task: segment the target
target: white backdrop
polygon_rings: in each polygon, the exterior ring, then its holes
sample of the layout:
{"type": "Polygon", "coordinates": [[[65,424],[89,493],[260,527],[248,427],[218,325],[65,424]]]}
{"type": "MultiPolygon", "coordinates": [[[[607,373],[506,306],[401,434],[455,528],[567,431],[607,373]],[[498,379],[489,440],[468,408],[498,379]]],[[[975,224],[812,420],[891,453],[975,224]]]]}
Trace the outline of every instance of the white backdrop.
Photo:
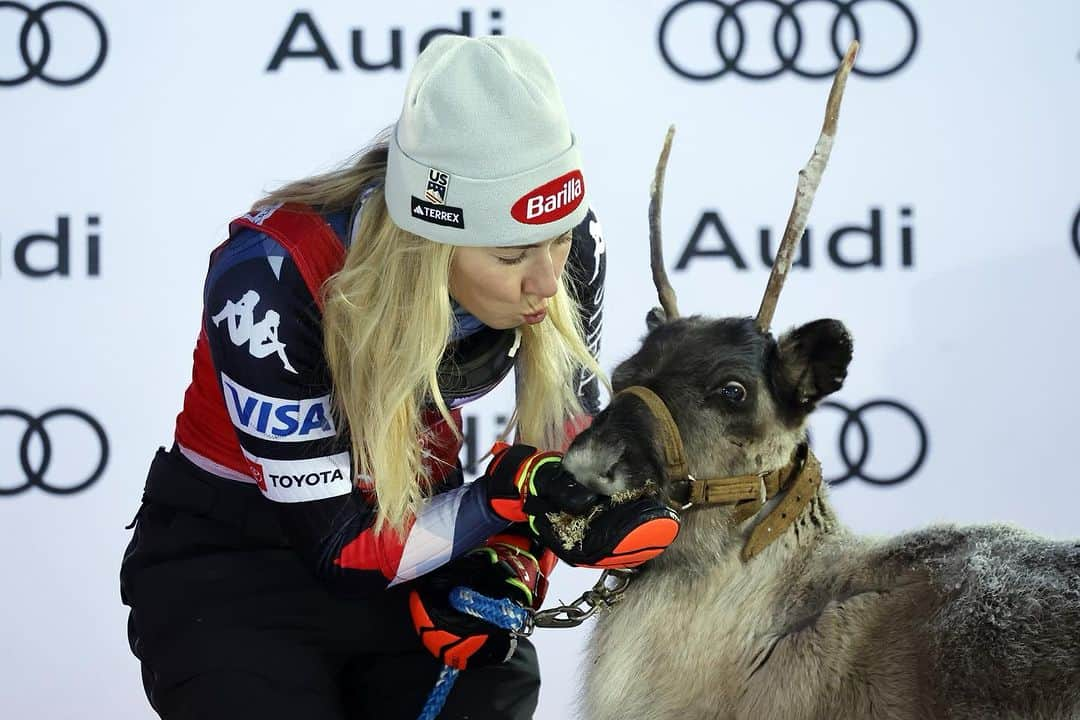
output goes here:
{"type": "MultiPolygon", "coordinates": [[[[743,2],[717,30],[725,6],[718,2],[494,2],[251,2],[83,0],[78,3],[0,2],[0,536],[0,716],[7,718],[151,718],[126,641],[116,573],[149,461],[157,445],[168,444],[189,374],[208,252],[262,190],[342,161],[395,118],[420,37],[433,28],[521,35],[537,44],[552,61],[584,151],[590,192],[604,227],[610,262],[602,365],[609,369],[634,349],[653,298],[646,262],[646,192],[664,130],[672,121],[679,128],[668,172],[664,223],[669,265],[684,310],[716,314],[753,314],[768,275],[759,247],[762,230],[777,238],[789,210],[796,176],[817,137],[829,81],[801,76],[834,68],[829,28],[846,47],[856,17],[864,47],[858,74],[849,83],[836,146],[810,219],[809,263],[790,277],[774,326],[778,329],[828,315],[845,321],[856,339],[855,361],[837,401],[849,409],[887,399],[854,415],[843,435],[839,408],[819,410],[812,435],[830,477],[854,474],[832,491],[843,518],[861,532],[893,532],[934,521],[1011,521],[1060,538],[1080,535],[1074,510],[1080,498],[1074,459],[1080,386],[1077,376],[1080,184],[1074,171],[1080,145],[1080,5],[1070,0],[1038,2],[896,0],[743,2]],[[398,67],[365,70],[354,60],[355,39],[368,66],[390,60],[394,36],[402,44],[398,67]],[[870,258],[878,241],[880,262],[844,267],[870,258]]],[[[584,630],[539,633],[544,684],[538,718],[569,717],[584,630]]],[[[503,391],[475,406],[479,448],[488,445],[511,398],[503,391]]],[[[574,598],[596,575],[563,568],[549,597],[574,598]]]]}

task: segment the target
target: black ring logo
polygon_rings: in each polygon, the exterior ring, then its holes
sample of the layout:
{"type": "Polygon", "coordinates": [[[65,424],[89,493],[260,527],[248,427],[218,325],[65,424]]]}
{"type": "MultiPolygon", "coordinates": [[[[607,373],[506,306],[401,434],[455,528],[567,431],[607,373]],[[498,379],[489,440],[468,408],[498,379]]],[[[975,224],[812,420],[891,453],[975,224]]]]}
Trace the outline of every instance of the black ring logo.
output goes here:
{"type": "Polygon", "coordinates": [[[0,408],[0,418],[13,417],[23,421],[26,425],[19,444],[19,462],[26,481],[14,487],[0,487],[0,496],[18,495],[35,486],[50,494],[67,495],[79,492],[87,488],[100,478],[108,461],[109,443],[103,427],[97,420],[85,412],[74,408],[57,408],[44,413],[36,418],[28,413],[14,408],[0,408]],[[44,477],[52,461],[52,441],[45,427],[47,420],[62,416],[69,416],[85,422],[97,437],[100,449],[100,456],[96,467],[88,477],[73,485],[65,486],[55,484],[44,477]],[[30,455],[30,443],[35,437],[39,439],[41,446],[41,457],[35,468],[30,455]]]}
{"type": "Polygon", "coordinates": [[[108,48],[108,41],[105,26],[95,13],[87,7],[76,2],[62,1],[47,2],[35,10],[22,3],[8,0],[0,0],[0,10],[12,9],[21,11],[26,15],[18,38],[19,52],[26,68],[23,74],[12,77],[0,77],[0,86],[13,86],[25,83],[36,77],[49,84],[60,86],[70,86],[83,82],[98,72],[104,63],[108,48]],[[86,17],[93,26],[99,39],[97,56],[86,71],[74,77],[62,78],[47,74],[45,67],[50,57],[52,46],[52,39],[44,17],[48,12],[59,9],[71,9],[86,17]],[[30,41],[31,32],[36,29],[40,38],[40,49],[36,58],[31,54],[30,41]]]}
{"type": "Polygon", "coordinates": [[[856,7],[862,3],[877,2],[895,7],[902,15],[908,27],[909,38],[906,52],[889,66],[877,68],[860,67],[858,59],[852,73],[873,78],[888,76],[900,70],[912,59],[918,43],[918,24],[912,11],[900,0],[740,0],[730,3],[717,0],[681,0],[667,11],[661,22],[658,34],[659,50],[666,64],[678,74],[690,80],[705,81],[718,78],[729,72],[750,80],[764,80],[774,78],[788,70],[803,78],[816,79],[831,77],[837,69],[846,49],[842,42],[840,30],[843,23],[850,27],[852,37],[861,42],[862,27],[856,16],[856,7]],[[715,48],[721,63],[715,71],[700,72],[687,68],[675,58],[668,35],[671,22],[676,15],[688,6],[703,3],[717,7],[722,12],[715,31],[715,48]],[[836,12],[829,31],[835,62],[827,67],[812,69],[800,65],[799,56],[803,48],[804,34],[803,24],[797,14],[799,7],[811,3],[824,3],[834,5],[836,12]],[[738,13],[745,6],[753,3],[774,7],[779,11],[772,28],[772,45],[778,65],[768,70],[748,70],[740,65],[746,45],[747,26],[738,13]],[[789,27],[794,38],[792,47],[786,50],[780,40],[784,27],[789,27]],[[733,49],[724,42],[725,29],[731,23],[736,37],[733,49]]]}
{"type": "Polygon", "coordinates": [[[903,482],[916,474],[924,463],[928,453],[928,436],[924,423],[912,409],[895,400],[881,399],[866,402],[852,409],[836,401],[823,401],[819,407],[829,407],[844,413],[845,417],[840,427],[838,438],[839,455],[846,467],[846,472],[838,477],[825,479],[831,485],[837,485],[855,477],[875,485],[893,485],[903,482]],[[867,412],[879,408],[893,410],[911,422],[918,436],[918,450],[915,457],[908,467],[901,472],[892,476],[873,476],[865,469],[871,454],[871,437],[865,418],[867,412]],[[850,449],[851,435],[853,429],[861,444],[857,453],[850,449]]]}
{"type": "Polygon", "coordinates": [[[1073,221],[1072,228],[1072,243],[1079,258],[1080,256],[1080,210],[1079,208],[1073,221]]]}

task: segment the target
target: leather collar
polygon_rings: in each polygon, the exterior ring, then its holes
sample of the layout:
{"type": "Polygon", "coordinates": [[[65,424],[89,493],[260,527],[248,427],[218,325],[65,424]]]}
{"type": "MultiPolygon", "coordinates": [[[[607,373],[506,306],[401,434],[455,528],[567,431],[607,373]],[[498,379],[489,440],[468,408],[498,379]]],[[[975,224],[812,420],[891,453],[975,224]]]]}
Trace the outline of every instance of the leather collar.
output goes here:
{"type": "Polygon", "coordinates": [[[665,487],[686,487],[685,502],[672,508],[678,511],[714,506],[733,506],[733,518],[737,525],[758,514],[769,499],[786,492],[784,498],[765,516],[756,523],[743,549],[743,560],[748,561],[788,528],[814,496],[821,483],[821,466],[805,443],[799,446],[790,462],[783,467],[749,475],[699,479],[690,474],[681,436],[667,406],[655,392],[643,386],[630,386],[616,393],[616,397],[625,394],[634,396],[644,403],[656,420],[660,429],[662,450],[666,476],[665,487]]]}

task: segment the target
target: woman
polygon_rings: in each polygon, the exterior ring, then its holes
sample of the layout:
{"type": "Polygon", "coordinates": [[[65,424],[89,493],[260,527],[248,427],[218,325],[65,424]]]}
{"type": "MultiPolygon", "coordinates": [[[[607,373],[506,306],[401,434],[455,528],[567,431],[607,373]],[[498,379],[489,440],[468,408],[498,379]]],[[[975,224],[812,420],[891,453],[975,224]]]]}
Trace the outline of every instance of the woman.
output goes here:
{"type": "MultiPolygon", "coordinates": [[[[132,607],[128,631],[151,704],[164,718],[416,718],[443,662],[466,668],[440,717],[525,718],[535,709],[539,680],[533,647],[449,608],[445,590],[457,583],[538,608],[553,561],[523,521],[546,510],[584,512],[598,500],[561,470],[555,450],[565,447],[582,418],[597,411],[598,344],[605,263],[598,225],[588,206],[578,150],[549,67],[533,48],[516,39],[443,36],[418,57],[398,122],[351,166],[278,189],[230,227],[230,237],[213,252],[204,290],[204,319],[174,446],[156,456],[121,575],[123,599],[132,607]],[[460,407],[493,387],[516,367],[518,445],[499,449],[484,476],[466,486],[459,465],[460,407]]],[[[584,563],[606,556],[629,529],[651,519],[639,514],[598,534],[584,563]]]]}

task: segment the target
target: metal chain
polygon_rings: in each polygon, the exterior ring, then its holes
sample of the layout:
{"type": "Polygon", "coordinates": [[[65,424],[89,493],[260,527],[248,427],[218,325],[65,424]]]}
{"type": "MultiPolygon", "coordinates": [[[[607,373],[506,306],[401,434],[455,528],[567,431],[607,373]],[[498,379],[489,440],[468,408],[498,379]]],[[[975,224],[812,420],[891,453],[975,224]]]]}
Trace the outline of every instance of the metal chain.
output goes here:
{"type": "Polygon", "coordinates": [[[611,607],[620,600],[636,571],[631,569],[605,569],[596,584],[571,603],[532,613],[530,619],[521,635],[530,635],[534,627],[557,628],[569,628],[579,626],[601,608],[611,607]]]}

